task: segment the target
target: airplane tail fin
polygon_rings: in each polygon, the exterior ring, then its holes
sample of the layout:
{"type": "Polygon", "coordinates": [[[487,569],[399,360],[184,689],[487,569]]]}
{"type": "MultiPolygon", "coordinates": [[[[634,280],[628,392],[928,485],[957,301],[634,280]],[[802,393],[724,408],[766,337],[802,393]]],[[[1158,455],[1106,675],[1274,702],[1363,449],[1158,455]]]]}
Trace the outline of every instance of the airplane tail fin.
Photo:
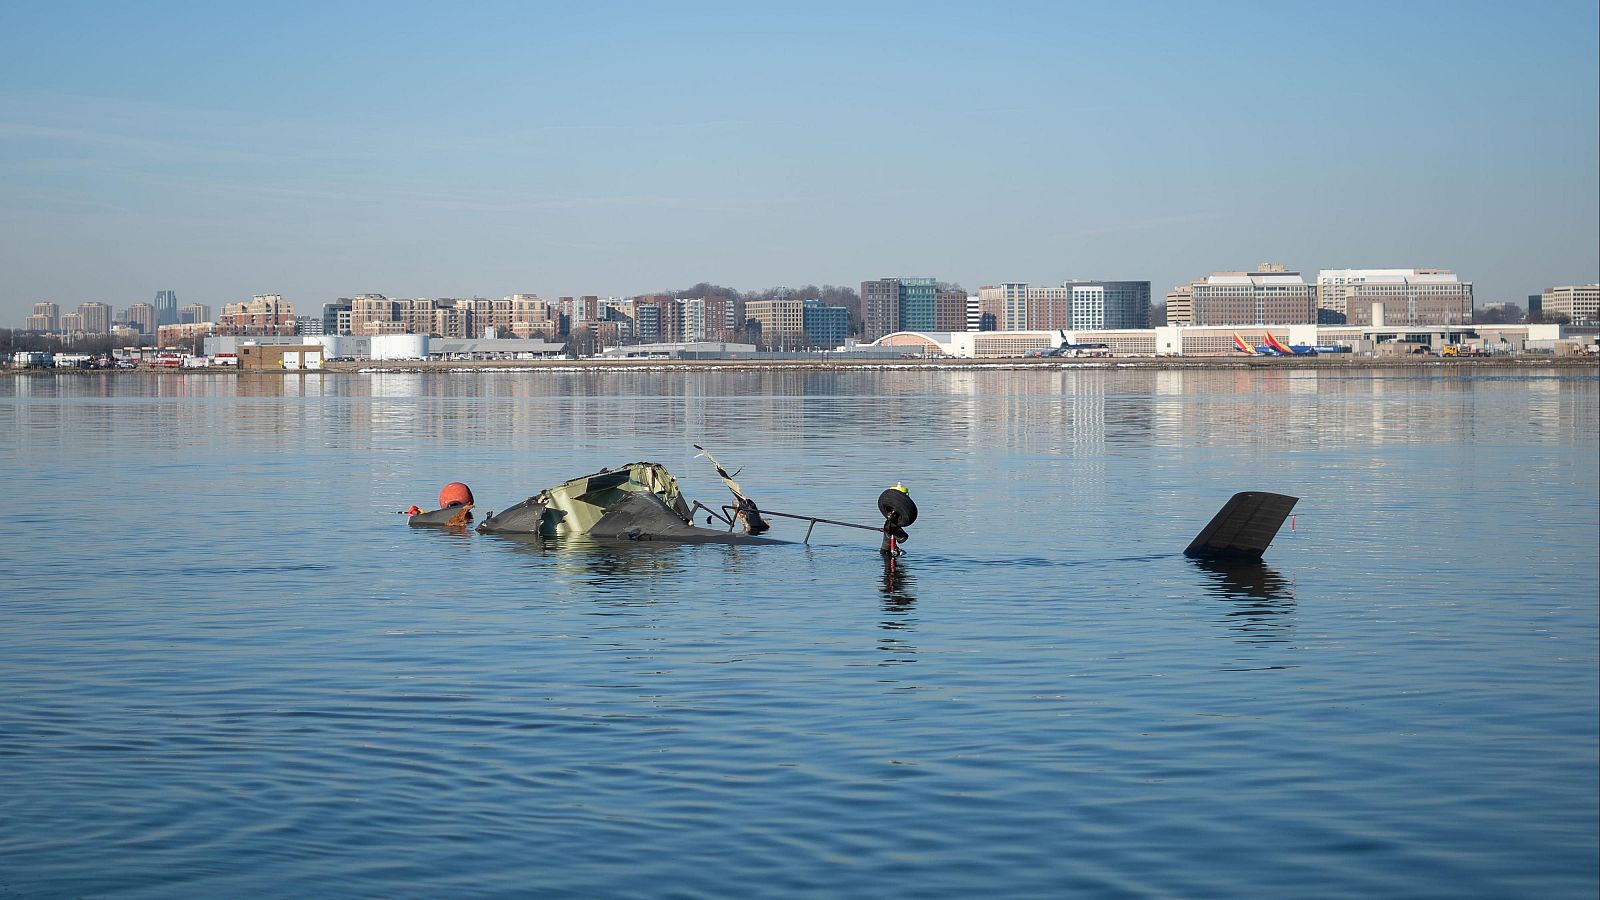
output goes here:
{"type": "Polygon", "coordinates": [[[1255,348],[1243,340],[1238,333],[1234,333],[1233,336],[1234,345],[1237,350],[1248,355],[1255,355],[1255,348]]]}
{"type": "Polygon", "coordinates": [[[1265,334],[1265,340],[1266,344],[1279,353],[1286,355],[1293,355],[1293,351],[1272,335],[1269,330],[1265,334]]]}
{"type": "Polygon", "coordinates": [[[1259,561],[1298,501],[1295,497],[1267,492],[1248,491],[1235,494],[1184,550],[1185,557],[1232,561],[1259,561]]]}

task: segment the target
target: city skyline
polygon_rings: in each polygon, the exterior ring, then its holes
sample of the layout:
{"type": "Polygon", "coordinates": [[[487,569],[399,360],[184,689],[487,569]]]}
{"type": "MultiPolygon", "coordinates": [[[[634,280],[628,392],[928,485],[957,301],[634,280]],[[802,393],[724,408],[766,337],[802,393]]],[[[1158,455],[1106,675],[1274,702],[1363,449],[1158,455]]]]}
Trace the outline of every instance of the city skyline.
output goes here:
{"type": "Polygon", "coordinates": [[[464,13],[440,9],[292,4],[266,9],[32,7],[15,12],[0,48],[0,321],[20,322],[34,303],[135,305],[162,289],[214,307],[266,291],[317,304],[342,296],[642,295],[709,280],[751,291],[810,282],[853,286],[887,272],[934,273],[971,291],[1002,280],[1052,285],[1073,274],[1151,281],[1154,296],[1208,273],[1278,260],[1297,270],[1438,266],[1473,279],[1479,303],[1516,300],[1551,286],[1600,282],[1596,14],[1593,3],[1555,2],[1531,9],[1437,3],[1290,9],[1148,3],[1116,10],[1019,5],[999,9],[821,5],[801,11],[694,4],[658,12],[617,5],[556,11],[488,3],[464,13]]]}
{"type": "MultiPolygon", "coordinates": [[[[267,303],[272,324],[306,327],[315,319],[321,333],[334,333],[333,309],[354,322],[354,307],[375,304],[408,310],[373,319],[408,325],[400,331],[449,335],[468,327],[466,321],[434,320],[434,310],[506,308],[526,308],[505,322],[548,331],[554,323],[544,310],[562,309],[561,321],[595,321],[598,309],[641,303],[790,303],[823,304],[826,296],[848,307],[867,341],[894,331],[1022,330],[1063,327],[1146,327],[1158,308],[1168,324],[1289,324],[1315,321],[1369,324],[1378,304],[1413,324],[1469,324],[1479,311],[1499,313],[1524,307],[1514,301],[1476,301],[1473,282],[1442,268],[1317,270],[1314,278],[1276,263],[1262,263],[1253,271],[1216,271],[1160,295],[1152,293],[1151,282],[1070,278],[1053,285],[1003,282],[954,291],[936,278],[924,276],[865,280],[856,288],[832,285],[725,294],[726,285],[702,283],[683,289],[624,297],[589,295],[551,297],[526,292],[498,297],[393,297],[373,292],[302,305],[321,308],[289,319],[274,310],[294,308],[279,294],[255,294],[252,300],[221,304],[223,325],[262,324],[268,308],[252,311],[250,323],[230,321],[230,316],[267,303]],[[415,304],[425,304],[427,321],[414,320],[415,304]]],[[[37,301],[21,323],[21,331],[105,333],[109,325],[134,323],[150,334],[134,312],[148,309],[156,324],[212,325],[209,304],[191,303],[173,307],[175,321],[162,323],[160,306],[136,303],[119,313],[109,304],[87,300],[74,312],[53,301],[37,301]]],[[[1596,322],[1596,284],[1551,286],[1528,297],[1527,313],[1536,313],[1554,296],[1550,311],[1580,324],[1596,322]]],[[[156,295],[176,303],[175,291],[163,290],[156,295]]],[[[1498,315],[1483,323],[1501,323],[1498,315]]]]}

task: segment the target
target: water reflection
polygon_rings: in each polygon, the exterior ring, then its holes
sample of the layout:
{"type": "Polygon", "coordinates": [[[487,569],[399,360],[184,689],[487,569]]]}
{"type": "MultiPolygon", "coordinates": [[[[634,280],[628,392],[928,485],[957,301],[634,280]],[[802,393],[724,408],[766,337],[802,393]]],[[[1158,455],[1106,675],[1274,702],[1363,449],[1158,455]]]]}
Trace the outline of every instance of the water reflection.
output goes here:
{"type": "Polygon", "coordinates": [[[1294,625],[1295,602],[1292,582],[1277,571],[1264,563],[1227,563],[1216,561],[1198,561],[1194,564],[1209,578],[1204,586],[1207,593],[1231,603],[1232,607],[1222,614],[1222,623],[1240,643],[1254,644],[1287,642],[1294,625]]]}
{"type": "Polygon", "coordinates": [[[585,896],[804,893],[976,896],[1003,882],[1017,895],[1270,894],[1313,883],[1325,894],[1517,893],[1594,894],[1594,625],[1600,377],[1566,378],[1551,392],[1485,374],[1467,391],[1431,375],[1122,373],[1099,375],[963,373],[446,375],[398,380],[365,376],[0,378],[0,456],[11,502],[0,526],[0,628],[0,750],[9,816],[0,817],[6,886],[19,896],[114,894],[328,894],[327,848],[341,849],[341,893],[375,895],[526,891],[585,896]],[[689,443],[713,445],[771,505],[856,521],[886,484],[906,474],[923,509],[908,559],[885,563],[860,534],[817,534],[815,547],[622,546],[409,529],[394,511],[463,479],[493,508],[598,466],[652,457],[678,468],[690,496],[727,497],[689,443]],[[1228,489],[1276,487],[1308,499],[1264,566],[1191,568],[1174,555],[1228,489]],[[1191,840],[1221,822],[1226,852],[1196,852],[1191,840]],[[1516,583],[1517,603],[1478,602],[1486,584],[1516,583]],[[1464,825],[1505,825],[1461,853],[1464,825]],[[105,810],[119,810],[118,831],[151,839],[107,841],[105,810]],[[1398,606],[1383,592],[1404,578],[1417,601],[1398,606]],[[1404,656],[1406,691],[1392,690],[1390,659],[1404,656]],[[1255,670],[1314,661],[1302,678],[1255,670]],[[1261,768],[1261,746],[1285,747],[1283,764],[1261,768]],[[1403,527],[1431,508],[1429,528],[1403,527]]]}
{"type": "Polygon", "coordinates": [[[624,438],[657,455],[681,435],[735,449],[771,445],[755,435],[782,435],[788,446],[827,444],[840,432],[858,432],[897,449],[910,442],[906,435],[937,435],[946,449],[985,453],[998,444],[1026,455],[1072,459],[1073,489],[1094,501],[1107,455],[1157,447],[1186,452],[1196,446],[1338,450],[1352,444],[1474,443],[1513,427],[1533,430],[1541,442],[1586,440],[1599,422],[1593,377],[1556,372],[1453,377],[1435,372],[1159,371],[1097,369],[1065,371],[790,372],[548,371],[445,375],[297,373],[26,377],[0,379],[0,447],[21,446],[28,455],[50,460],[60,450],[53,437],[93,431],[119,447],[148,433],[183,435],[190,442],[218,443],[243,434],[271,449],[323,449],[330,433],[339,450],[409,450],[420,445],[478,449],[507,445],[510,435],[559,434],[561,450],[584,456],[624,438]],[[1518,404],[1515,420],[1476,415],[1484,406],[1518,404]],[[1417,426],[1423,417],[1449,420],[1450,428],[1417,426]]]}
{"type": "Polygon", "coordinates": [[[682,546],[654,542],[604,543],[582,538],[543,537],[539,535],[497,534],[474,535],[475,540],[490,542],[535,558],[542,577],[590,589],[612,601],[624,600],[628,606],[652,603],[652,592],[641,588],[641,583],[682,574],[686,569],[682,546]]]}
{"type": "Polygon", "coordinates": [[[891,557],[884,560],[884,571],[880,586],[884,617],[879,626],[887,633],[879,636],[878,649],[887,653],[882,665],[915,662],[916,648],[903,638],[916,630],[915,610],[916,598],[914,593],[915,579],[902,561],[891,557]]]}
{"type": "Polygon", "coordinates": [[[883,608],[886,613],[895,614],[910,613],[915,608],[916,598],[912,590],[915,584],[915,579],[902,561],[894,558],[886,558],[884,562],[884,572],[880,590],[884,599],[883,608]]]}

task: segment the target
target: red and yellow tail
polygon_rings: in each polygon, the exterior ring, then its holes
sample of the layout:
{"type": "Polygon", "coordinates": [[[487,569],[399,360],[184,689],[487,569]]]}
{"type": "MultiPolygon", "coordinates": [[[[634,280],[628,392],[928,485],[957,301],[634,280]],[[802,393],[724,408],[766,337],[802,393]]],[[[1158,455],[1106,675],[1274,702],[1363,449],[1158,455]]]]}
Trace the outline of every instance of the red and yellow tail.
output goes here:
{"type": "Polygon", "coordinates": [[[1266,331],[1264,339],[1267,346],[1280,353],[1286,355],[1293,355],[1293,350],[1282,343],[1271,334],[1270,331],[1266,331]]]}
{"type": "Polygon", "coordinates": [[[1233,340],[1235,347],[1238,351],[1250,355],[1255,355],[1256,352],[1253,346],[1244,341],[1237,333],[1233,333],[1233,340]]]}

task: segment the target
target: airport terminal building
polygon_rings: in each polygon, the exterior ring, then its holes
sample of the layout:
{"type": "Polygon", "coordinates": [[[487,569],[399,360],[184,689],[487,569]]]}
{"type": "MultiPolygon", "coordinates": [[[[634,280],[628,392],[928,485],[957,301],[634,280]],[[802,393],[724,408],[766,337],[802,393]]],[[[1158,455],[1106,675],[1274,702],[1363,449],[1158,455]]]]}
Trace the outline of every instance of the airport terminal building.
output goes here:
{"type": "Polygon", "coordinates": [[[1492,353],[1514,353],[1554,349],[1563,336],[1562,325],[1343,325],[1289,324],[1281,325],[1169,326],[1141,329],[934,332],[901,331],[885,336],[871,346],[897,348],[909,354],[970,359],[1022,357],[1068,345],[1081,349],[1102,345],[1112,356],[1240,356],[1235,338],[1252,348],[1268,345],[1267,335],[1286,346],[1319,348],[1321,352],[1348,352],[1375,356],[1383,344],[1396,343],[1438,352],[1446,346],[1469,347],[1492,353]]]}

